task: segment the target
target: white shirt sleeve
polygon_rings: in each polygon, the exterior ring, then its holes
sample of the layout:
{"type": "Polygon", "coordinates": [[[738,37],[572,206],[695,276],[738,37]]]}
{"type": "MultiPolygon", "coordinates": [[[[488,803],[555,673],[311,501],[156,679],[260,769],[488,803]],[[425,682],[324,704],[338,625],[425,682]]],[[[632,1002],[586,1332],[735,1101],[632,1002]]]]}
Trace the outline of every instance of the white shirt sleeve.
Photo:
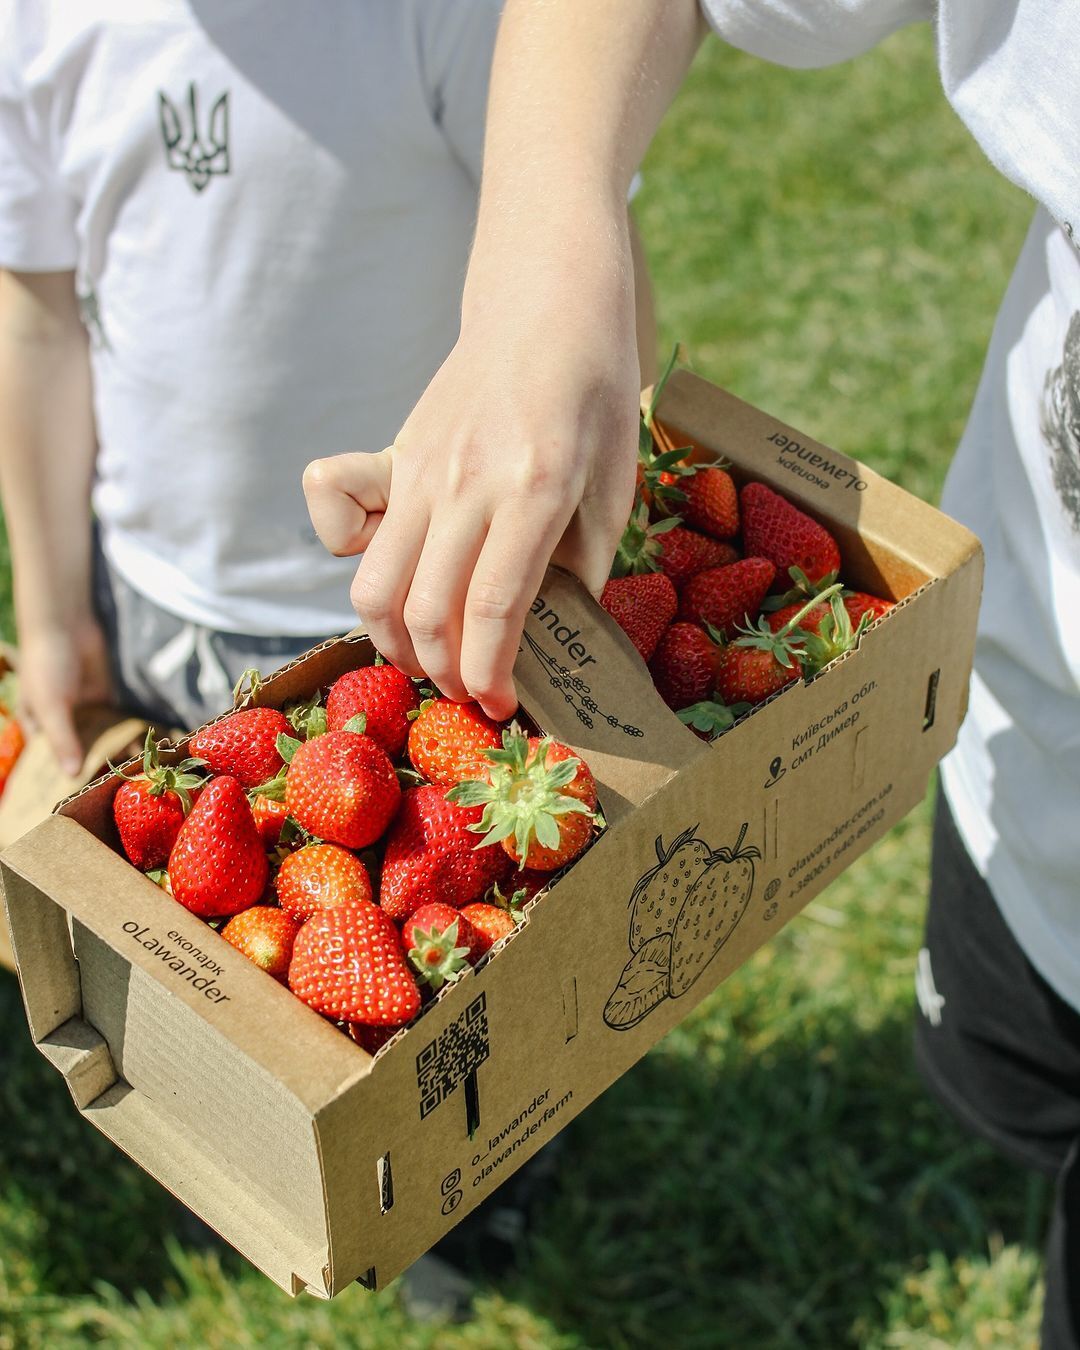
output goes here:
{"type": "Polygon", "coordinates": [[[714,30],[730,45],[767,60],[791,67],[814,68],[842,62],[863,53],[903,26],[933,18],[936,0],[701,0],[702,11],[714,30]]]}
{"type": "Polygon", "coordinates": [[[421,57],[432,114],[453,151],[477,185],[480,179],[487,96],[493,51],[503,0],[426,0],[422,6],[421,57]]]}
{"type": "Polygon", "coordinates": [[[56,91],[31,93],[25,88],[19,55],[21,48],[11,13],[0,11],[0,267],[29,271],[68,270],[77,262],[76,204],[65,188],[56,167],[56,145],[50,136],[48,110],[56,91]]]}

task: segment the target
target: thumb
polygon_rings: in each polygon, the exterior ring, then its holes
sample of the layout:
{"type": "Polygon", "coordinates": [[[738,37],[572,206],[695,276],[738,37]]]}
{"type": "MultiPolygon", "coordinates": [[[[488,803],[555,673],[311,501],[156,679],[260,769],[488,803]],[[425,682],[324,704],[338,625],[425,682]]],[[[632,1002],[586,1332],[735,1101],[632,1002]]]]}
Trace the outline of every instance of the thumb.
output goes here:
{"type": "Polygon", "coordinates": [[[340,557],[357,555],[367,548],[385,512],[389,499],[394,449],[390,448],[376,453],[349,453],[313,461],[304,471],[303,488],[311,521],[318,537],[330,553],[340,557]]]}
{"type": "Polygon", "coordinates": [[[67,702],[50,700],[46,704],[39,703],[35,706],[30,720],[37,725],[45,736],[65,773],[73,777],[81,773],[84,757],[84,750],[76,730],[71,706],[67,702]]]}

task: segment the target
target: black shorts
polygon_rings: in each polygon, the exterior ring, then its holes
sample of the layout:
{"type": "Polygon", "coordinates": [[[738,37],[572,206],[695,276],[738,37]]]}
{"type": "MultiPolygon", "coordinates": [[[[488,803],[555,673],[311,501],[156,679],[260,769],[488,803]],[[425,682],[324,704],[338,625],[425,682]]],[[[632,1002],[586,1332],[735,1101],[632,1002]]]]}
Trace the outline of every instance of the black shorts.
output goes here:
{"type": "Polygon", "coordinates": [[[943,794],[939,793],[934,829],[930,901],[924,949],[919,954],[916,982],[920,1013],[915,1032],[915,1060],[930,1089],[963,1124],[1024,1165],[1056,1178],[1055,1208],[1046,1259],[1047,1299],[1043,1330],[1044,1347],[1080,1347],[1080,1013],[1056,994],[1028,961],[1002,917],[989,888],[973,864],[958,833],[943,794]]]}

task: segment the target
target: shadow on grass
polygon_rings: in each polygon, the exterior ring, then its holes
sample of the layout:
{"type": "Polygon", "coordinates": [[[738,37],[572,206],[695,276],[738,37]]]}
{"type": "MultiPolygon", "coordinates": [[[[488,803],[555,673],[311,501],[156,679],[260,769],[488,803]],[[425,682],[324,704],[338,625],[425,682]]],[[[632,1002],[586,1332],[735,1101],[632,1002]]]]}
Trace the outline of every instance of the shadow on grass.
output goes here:
{"type": "Polygon", "coordinates": [[[911,1063],[909,1019],[898,1014],[866,1033],[851,1024],[850,1011],[838,1008],[756,1058],[742,1048],[736,1027],[709,1056],[705,1017],[677,1030],[574,1124],[557,1192],[549,1198],[528,1264],[507,1292],[591,1345],[747,1350],[864,1345],[884,1333],[889,1296],[934,1253],[982,1258],[999,1238],[1041,1250],[1048,1190],[957,1129],[926,1095],[911,1063]]]}
{"type": "MultiPolygon", "coordinates": [[[[899,1012],[866,1032],[852,1024],[850,1006],[820,1006],[794,1032],[755,1055],[746,1047],[750,1036],[717,998],[672,1034],[571,1127],[557,1185],[545,1200],[526,1264],[497,1292],[527,1306],[580,1345],[755,1350],[866,1345],[883,1334],[889,1294],[932,1253],[984,1257],[994,1236],[1041,1247],[1044,1197],[1016,1170],[955,1129],[925,1095],[911,1065],[909,1021],[899,1012]]],[[[193,1246],[185,1210],[77,1115],[62,1083],[30,1045],[13,979],[0,979],[0,1102],[5,1128],[0,1166],[0,1273],[8,1290],[35,1299],[92,1297],[103,1280],[126,1299],[143,1289],[155,1300],[177,1286],[166,1239],[193,1246]]],[[[241,1257],[228,1255],[224,1266],[233,1276],[251,1270],[241,1257]]]]}

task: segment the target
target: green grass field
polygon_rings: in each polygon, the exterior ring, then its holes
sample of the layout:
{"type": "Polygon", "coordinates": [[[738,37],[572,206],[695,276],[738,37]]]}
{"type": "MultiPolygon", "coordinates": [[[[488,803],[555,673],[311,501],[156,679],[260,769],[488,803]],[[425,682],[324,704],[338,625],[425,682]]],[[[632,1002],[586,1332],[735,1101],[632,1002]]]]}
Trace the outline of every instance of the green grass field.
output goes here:
{"type": "MultiPolygon", "coordinates": [[[[560,1181],[547,1198],[527,1263],[511,1278],[480,1290],[474,1322],[462,1327],[414,1326],[393,1288],[373,1297],[356,1288],[329,1304],[287,1298],[243,1262],[187,1245],[174,1203],[76,1117],[63,1087],[29,1046],[14,981],[1,978],[0,1350],[78,1346],[460,1348],[679,1347],[688,1350],[834,1347],[1024,1347],[1036,1344],[1045,1191],[951,1126],[925,1097],[909,1063],[913,959],[920,942],[928,848],[929,809],[924,803],[567,1130],[572,1144],[560,1181]]],[[[939,94],[929,32],[909,31],[855,64],[816,74],[776,70],[709,45],[651,151],[637,211],[654,270],[664,342],[684,341],[696,369],[933,501],[977,382],[993,317],[1030,214],[1030,203],[993,173],[939,94]]]]}

